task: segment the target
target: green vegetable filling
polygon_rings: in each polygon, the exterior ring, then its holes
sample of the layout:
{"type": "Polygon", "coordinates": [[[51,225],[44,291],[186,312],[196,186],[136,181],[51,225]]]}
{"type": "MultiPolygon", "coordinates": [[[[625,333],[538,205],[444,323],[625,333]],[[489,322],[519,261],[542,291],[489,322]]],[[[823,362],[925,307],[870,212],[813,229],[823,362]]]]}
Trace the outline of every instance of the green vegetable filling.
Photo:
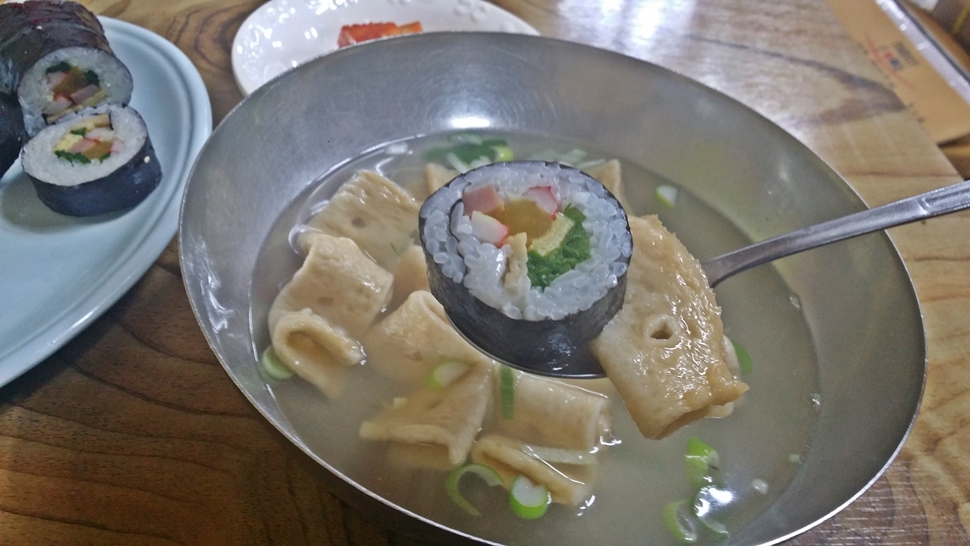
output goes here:
{"type": "Polygon", "coordinates": [[[569,205],[562,213],[576,222],[566,235],[561,245],[544,257],[534,250],[529,250],[527,265],[529,278],[533,287],[546,288],[558,277],[573,269],[578,264],[589,259],[591,255],[588,235],[582,225],[586,217],[579,210],[569,205]]]}
{"type": "Polygon", "coordinates": [[[50,74],[60,72],[67,72],[71,69],[71,65],[66,61],[63,61],[51,66],[46,70],[46,74],[50,74]]]}
{"type": "Polygon", "coordinates": [[[57,157],[68,160],[72,163],[89,164],[92,160],[81,153],[72,153],[62,150],[57,150],[54,152],[57,157]]]}
{"type": "Polygon", "coordinates": [[[100,86],[100,80],[97,74],[93,70],[81,71],[80,69],[76,69],[71,64],[66,61],[62,61],[47,68],[45,72],[47,74],[52,74],[60,72],[64,72],[70,74],[72,70],[76,70],[82,74],[86,83],[91,85],[100,86]]]}
{"type": "Polygon", "coordinates": [[[62,150],[55,150],[54,153],[57,157],[67,160],[72,163],[89,164],[95,159],[102,163],[112,155],[110,151],[98,157],[92,159],[81,153],[72,153],[62,150]]]}

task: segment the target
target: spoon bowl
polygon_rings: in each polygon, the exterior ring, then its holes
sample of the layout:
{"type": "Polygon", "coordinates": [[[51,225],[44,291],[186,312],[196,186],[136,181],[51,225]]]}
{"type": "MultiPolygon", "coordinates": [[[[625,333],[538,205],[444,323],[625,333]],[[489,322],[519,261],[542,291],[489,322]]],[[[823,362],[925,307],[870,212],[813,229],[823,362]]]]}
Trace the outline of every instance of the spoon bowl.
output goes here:
{"type": "MultiPolygon", "coordinates": [[[[712,288],[734,275],[760,265],[797,253],[876,231],[955,212],[970,208],[970,180],[969,180],[810,226],[752,244],[703,262],[702,266],[712,288]]],[[[586,346],[567,357],[550,362],[524,361],[512,361],[496,357],[485,348],[466,337],[468,341],[497,361],[524,371],[552,377],[579,379],[603,377],[605,373],[597,359],[586,346]]]]}

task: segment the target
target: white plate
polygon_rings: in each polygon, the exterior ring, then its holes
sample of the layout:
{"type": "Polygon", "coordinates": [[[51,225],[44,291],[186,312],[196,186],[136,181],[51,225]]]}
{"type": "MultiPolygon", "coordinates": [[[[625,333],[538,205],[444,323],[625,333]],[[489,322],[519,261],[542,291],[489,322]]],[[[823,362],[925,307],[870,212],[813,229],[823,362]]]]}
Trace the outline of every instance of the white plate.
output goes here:
{"type": "Polygon", "coordinates": [[[272,0],[259,8],[246,19],[235,36],[232,49],[232,66],[238,86],[247,95],[276,76],[309,60],[337,49],[337,40],[342,25],[378,22],[392,22],[399,25],[420,21],[425,32],[455,31],[494,31],[538,35],[538,31],[517,17],[493,5],[480,0],[272,0]]]}
{"type": "Polygon", "coordinates": [[[118,20],[100,18],[113,51],[129,67],[135,83],[131,106],[142,114],[164,173],[159,187],[143,202],[125,214],[93,219],[70,218],[50,211],[39,201],[18,160],[0,181],[0,377],[3,386],[44,359],[87,326],[117,300],[142,276],[176,234],[182,194],[192,162],[212,129],[211,107],[202,79],[190,60],[176,46],[148,30],[118,20]]]}

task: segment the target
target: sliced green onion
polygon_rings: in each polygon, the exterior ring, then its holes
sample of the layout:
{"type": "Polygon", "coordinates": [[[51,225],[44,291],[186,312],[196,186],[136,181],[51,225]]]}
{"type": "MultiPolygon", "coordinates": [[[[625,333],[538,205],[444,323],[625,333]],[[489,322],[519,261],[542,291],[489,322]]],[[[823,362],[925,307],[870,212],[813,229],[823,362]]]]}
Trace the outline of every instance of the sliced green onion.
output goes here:
{"type": "Polygon", "coordinates": [[[661,185],[656,188],[655,195],[658,201],[666,207],[671,209],[675,208],[678,195],[678,188],[668,185],[661,185]]]}
{"type": "Polygon", "coordinates": [[[433,369],[426,379],[425,383],[429,387],[436,390],[441,390],[465,374],[468,370],[469,366],[462,362],[450,361],[439,365],[433,369]]]}
{"type": "Polygon", "coordinates": [[[716,511],[725,507],[734,499],[734,495],[729,491],[712,485],[708,485],[703,487],[698,491],[693,500],[692,508],[695,515],[702,525],[710,531],[723,537],[729,535],[726,527],[720,522],[715,519],[716,511]]]}
{"type": "Polygon", "coordinates": [[[572,166],[577,164],[583,161],[587,155],[587,151],[578,148],[564,154],[557,158],[558,162],[568,165],[572,166]]]}
{"type": "Polygon", "coordinates": [[[463,476],[470,473],[478,476],[484,480],[487,485],[494,486],[502,484],[502,478],[495,470],[485,465],[477,463],[470,463],[470,464],[457,468],[450,473],[445,482],[446,491],[449,497],[461,508],[467,513],[473,516],[481,516],[480,512],[460,494],[459,484],[463,476]]]}
{"type": "Polygon", "coordinates": [[[496,146],[492,146],[492,148],[495,152],[494,161],[497,162],[501,162],[512,161],[514,158],[514,152],[509,146],[505,145],[500,145],[496,146]]]}
{"type": "Polygon", "coordinates": [[[743,346],[732,340],[732,344],[735,350],[738,360],[739,369],[741,374],[744,375],[751,373],[753,365],[753,363],[749,354],[743,346]]]}
{"type": "Polygon", "coordinates": [[[263,371],[273,379],[284,380],[293,376],[293,372],[281,362],[272,345],[270,345],[263,352],[260,359],[260,364],[263,371]]]}
{"type": "Polygon", "coordinates": [[[684,500],[669,502],[663,509],[663,517],[665,525],[669,533],[679,542],[687,544],[691,544],[697,542],[698,538],[697,525],[697,520],[692,512],[688,501],[684,500]]]}
{"type": "Polygon", "coordinates": [[[552,499],[547,487],[543,484],[536,484],[524,475],[519,475],[514,479],[509,496],[509,503],[514,513],[524,519],[536,519],[544,515],[552,499]]]}
{"type": "Polygon", "coordinates": [[[532,457],[548,463],[555,463],[577,465],[593,465],[598,464],[595,454],[586,451],[576,450],[572,450],[522,444],[522,448],[523,452],[532,457]]]}
{"type": "Polygon", "coordinates": [[[549,162],[556,161],[558,157],[557,153],[552,149],[546,149],[541,151],[534,154],[527,159],[531,161],[544,161],[549,162]]]}
{"type": "Polygon", "coordinates": [[[445,159],[449,164],[452,168],[460,173],[464,173],[470,170],[470,168],[467,164],[457,157],[457,155],[453,152],[448,152],[445,157],[445,159]]]}
{"type": "Polygon", "coordinates": [[[469,170],[491,164],[492,162],[491,158],[486,156],[481,156],[469,162],[468,163],[469,170]]]}
{"type": "Polygon", "coordinates": [[[500,390],[501,410],[503,419],[510,420],[514,418],[514,406],[515,374],[511,367],[502,365],[500,373],[500,390]]]}
{"type": "Polygon", "coordinates": [[[693,437],[688,440],[685,456],[685,470],[688,483],[692,486],[696,487],[711,483],[712,479],[710,475],[710,467],[717,467],[719,463],[719,457],[717,451],[707,444],[697,438],[693,437]]]}
{"type": "Polygon", "coordinates": [[[590,168],[595,167],[602,164],[607,161],[604,159],[593,159],[595,160],[590,160],[582,162],[575,166],[578,169],[584,171],[590,168]]]}
{"type": "Polygon", "coordinates": [[[685,467],[687,482],[693,487],[704,485],[712,482],[712,478],[709,471],[709,465],[703,458],[687,455],[685,458],[685,467]]]}

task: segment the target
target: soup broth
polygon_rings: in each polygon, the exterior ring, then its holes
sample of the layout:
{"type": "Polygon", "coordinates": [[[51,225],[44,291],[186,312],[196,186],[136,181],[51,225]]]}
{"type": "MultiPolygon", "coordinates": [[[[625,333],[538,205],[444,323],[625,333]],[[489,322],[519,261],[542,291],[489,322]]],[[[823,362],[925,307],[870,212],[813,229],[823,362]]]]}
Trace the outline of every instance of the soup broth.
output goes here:
{"type": "MultiPolygon", "coordinates": [[[[807,451],[816,418],[817,383],[816,362],[811,336],[797,300],[772,267],[758,267],[716,287],[727,336],[747,349],[753,363],[752,371],[741,378],[751,387],[728,417],[696,421],[662,440],[643,439],[617,395],[611,395],[612,429],[616,444],[601,450],[592,497],[581,507],[553,504],[540,520],[521,520],[508,508],[506,492],[473,478],[463,482],[462,492],[483,514],[478,518],[465,513],[448,498],[444,485],[447,472],[398,467],[387,456],[388,444],[358,440],[360,422],[371,419],[396,396],[407,396],[364,364],[356,367],[342,397],[329,399],[301,378],[266,383],[288,420],[311,451],[346,477],[403,509],[473,537],[502,544],[532,544],[583,545],[607,542],[618,544],[676,544],[665,527],[662,511],[668,502],[691,498],[697,490],[686,481],[684,456],[688,439],[697,437],[717,450],[721,458],[714,482],[730,493],[730,500],[716,518],[734,533],[763,511],[783,492],[797,471],[800,457],[807,451]]],[[[275,296],[303,261],[289,243],[291,228],[303,221],[359,169],[374,170],[412,190],[423,185],[424,152],[445,142],[446,135],[432,135],[384,146],[347,161],[322,177],[281,216],[262,247],[253,278],[251,320],[257,355],[270,343],[265,318],[275,296]]],[[[673,208],[657,199],[657,186],[677,186],[627,158],[620,159],[630,215],[656,214],[701,261],[750,242],[714,208],[680,188],[673,208]]],[[[586,147],[581,143],[528,135],[480,133],[485,137],[506,139],[518,159],[586,147]]],[[[585,159],[613,159],[591,149],[585,159]]],[[[711,533],[705,541],[722,542],[711,533]]]]}

